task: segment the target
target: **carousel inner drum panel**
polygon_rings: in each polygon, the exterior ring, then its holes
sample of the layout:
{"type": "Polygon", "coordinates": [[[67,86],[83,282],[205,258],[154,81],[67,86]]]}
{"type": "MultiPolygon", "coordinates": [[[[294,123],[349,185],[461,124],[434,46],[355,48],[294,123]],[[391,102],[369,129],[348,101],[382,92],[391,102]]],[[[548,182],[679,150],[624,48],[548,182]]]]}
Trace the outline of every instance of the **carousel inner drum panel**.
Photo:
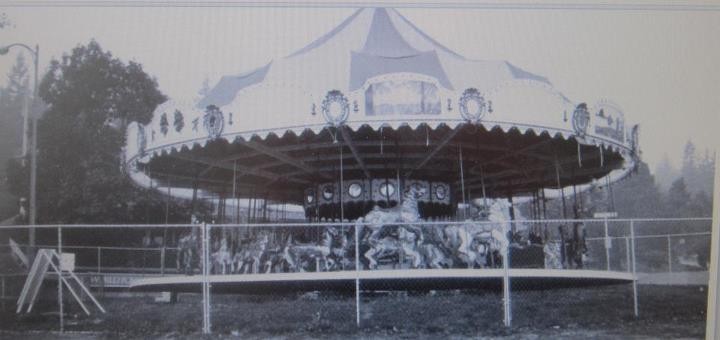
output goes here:
{"type": "Polygon", "coordinates": [[[408,194],[410,189],[414,187],[421,217],[425,218],[447,216],[451,211],[451,198],[450,185],[446,183],[425,181],[413,179],[401,180],[401,190],[399,188],[397,179],[350,179],[343,182],[341,192],[339,183],[323,183],[313,187],[305,189],[303,202],[307,217],[318,217],[322,219],[340,219],[340,203],[343,203],[343,217],[352,220],[364,215],[376,205],[385,207],[397,205],[398,199],[408,194]]]}

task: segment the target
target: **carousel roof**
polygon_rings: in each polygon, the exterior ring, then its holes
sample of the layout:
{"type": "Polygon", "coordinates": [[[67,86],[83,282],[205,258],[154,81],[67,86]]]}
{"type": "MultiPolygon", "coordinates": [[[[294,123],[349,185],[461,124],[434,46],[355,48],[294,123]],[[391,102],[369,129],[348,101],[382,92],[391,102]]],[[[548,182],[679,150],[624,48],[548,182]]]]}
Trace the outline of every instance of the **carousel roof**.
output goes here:
{"type": "MultiPolygon", "coordinates": [[[[339,139],[356,164],[359,175],[364,177],[387,176],[388,168],[398,169],[398,161],[413,169],[406,174],[422,175],[421,170],[411,165],[424,165],[444,147],[484,144],[478,150],[515,153],[510,157],[485,153],[483,159],[501,157],[506,160],[532,153],[546,166],[568,158],[578,159],[575,174],[588,173],[564,183],[584,182],[607,175],[612,169],[626,173],[634,164],[637,129],[626,129],[624,114],[618,106],[602,99],[594,105],[579,105],[558,92],[546,78],[524,70],[506,61],[473,60],[464,57],[435,41],[394,9],[367,8],[358,10],[331,31],[292,54],[245,73],[223,77],[200,101],[171,99],[156,109],[153,120],[147,125],[132,124],[128,130],[126,161],[133,169],[132,176],[140,183],[147,183],[148,165],[155,161],[153,173],[170,173],[179,178],[196,178],[199,171],[209,182],[228,183],[227,171],[240,166],[244,174],[283,183],[297,175],[297,186],[332,179],[330,166],[321,165],[322,152],[318,150],[339,139]],[[230,157],[227,152],[261,154],[282,165],[263,167],[261,159],[230,157]],[[388,154],[370,148],[396,143],[395,164],[377,161],[388,158],[388,154]],[[200,170],[189,171],[178,159],[201,164],[200,170]],[[584,123],[574,118],[580,106],[588,113],[584,123]],[[423,150],[400,150],[412,139],[423,150]],[[582,152],[593,154],[582,171],[582,152]],[[208,143],[239,144],[234,147],[210,147],[208,143]],[[545,149],[530,148],[530,142],[545,143],[545,149]],[[271,178],[259,176],[259,172],[271,173],[271,178]],[[394,136],[396,142],[386,142],[387,136],[394,136]],[[597,171],[587,171],[596,162],[597,171]],[[226,175],[211,175],[218,169],[226,175]],[[298,149],[305,149],[307,154],[300,155],[298,149]]],[[[531,184],[519,186],[520,192],[549,184],[524,178],[531,184]]],[[[431,171],[422,176],[440,178],[448,174],[431,171]]],[[[510,170],[495,164],[499,173],[510,170]]]]}

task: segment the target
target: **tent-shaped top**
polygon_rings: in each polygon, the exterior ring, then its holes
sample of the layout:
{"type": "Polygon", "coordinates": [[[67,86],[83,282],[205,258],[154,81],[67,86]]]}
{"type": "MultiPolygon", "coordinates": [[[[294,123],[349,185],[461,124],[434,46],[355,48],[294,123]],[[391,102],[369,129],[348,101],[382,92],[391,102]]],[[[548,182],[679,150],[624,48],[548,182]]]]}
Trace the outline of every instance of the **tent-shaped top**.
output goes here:
{"type": "MultiPolygon", "coordinates": [[[[211,142],[252,143],[251,149],[307,173],[312,173],[315,168],[309,165],[312,160],[296,160],[284,150],[271,150],[282,143],[273,141],[287,139],[287,143],[304,143],[296,139],[309,134],[315,136],[326,134],[334,139],[345,137],[369,140],[383,138],[381,129],[397,131],[404,128],[414,131],[425,127],[429,145],[449,142],[435,133],[441,129],[453,130],[471,125],[489,134],[494,131],[507,134],[511,130],[523,135],[545,136],[549,139],[572,140],[571,147],[561,150],[564,158],[589,150],[598,157],[592,149],[608,152],[606,165],[588,177],[596,178],[615,170],[625,173],[634,165],[637,146],[637,128],[627,128],[622,110],[616,104],[602,100],[593,105],[572,101],[557,91],[546,78],[526,71],[506,61],[471,60],[456,53],[431,38],[393,8],[359,9],[335,28],[298,51],[248,72],[224,77],[198,102],[179,99],[170,100],[158,107],[151,122],[146,125],[132,124],[128,130],[126,161],[133,170],[133,177],[140,183],[147,183],[147,164],[154,159],[172,156],[187,161],[193,158],[204,166],[233,169],[229,162],[240,159],[210,152],[205,155],[197,152],[211,142]]],[[[359,151],[350,144],[350,148],[365,177],[374,177],[359,151]]],[[[171,172],[181,165],[159,162],[152,173],[171,172]]],[[[308,183],[332,178],[320,173],[302,180],[308,183]]],[[[529,151],[525,145],[508,147],[510,152],[529,151]]],[[[247,175],[253,175],[252,166],[240,165],[247,175]]],[[[175,172],[176,177],[194,177],[189,173],[175,172]]],[[[279,167],[276,175],[281,178],[286,175],[279,167]]],[[[408,163],[419,163],[424,157],[419,158],[408,163]]]]}

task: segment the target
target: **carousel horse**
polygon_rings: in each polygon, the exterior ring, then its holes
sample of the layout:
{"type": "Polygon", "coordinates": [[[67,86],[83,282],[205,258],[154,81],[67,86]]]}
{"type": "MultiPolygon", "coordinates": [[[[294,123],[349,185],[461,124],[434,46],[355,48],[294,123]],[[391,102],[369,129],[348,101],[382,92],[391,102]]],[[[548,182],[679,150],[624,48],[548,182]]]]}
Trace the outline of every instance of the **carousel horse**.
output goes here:
{"type": "Polygon", "coordinates": [[[406,223],[421,222],[418,206],[418,200],[424,193],[424,189],[418,189],[411,185],[405,193],[402,205],[391,208],[383,209],[376,205],[365,217],[359,217],[356,221],[356,228],[362,231],[363,226],[369,228],[371,232],[368,239],[371,244],[379,239],[381,233],[384,226],[396,223],[406,223]]]}
{"type": "Polygon", "coordinates": [[[588,262],[588,250],[585,239],[586,235],[584,224],[580,223],[575,223],[569,233],[567,226],[563,225],[558,226],[560,240],[555,242],[551,245],[548,245],[552,242],[546,242],[544,249],[546,268],[550,267],[558,269],[571,269],[575,268],[579,269],[583,268],[585,262],[588,262]]]}
{"type": "Polygon", "coordinates": [[[570,267],[574,267],[578,269],[582,269],[584,265],[583,265],[588,249],[586,243],[586,235],[585,228],[584,224],[580,222],[573,225],[573,230],[571,236],[568,252],[569,252],[568,257],[570,263],[570,267]]]}
{"type": "Polygon", "coordinates": [[[236,252],[234,259],[237,264],[237,272],[245,274],[252,273],[258,273],[260,268],[261,259],[267,248],[269,241],[269,236],[265,233],[260,233],[256,239],[250,241],[245,248],[236,252]]]}
{"type": "Polygon", "coordinates": [[[224,236],[220,242],[221,245],[217,251],[211,254],[213,268],[212,272],[216,274],[226,274],[234,272],[234,264],[233,259],[227,245],[227,240],[224,236]]]}
{"type": "Polygon", "coordinates": [[[419,245],[419,251],[423,258],[423,264],[428,268],[436,269],[449,268],[453,266],[453,262],[451,258],[447,256],[443,249],[432,243],[427,242],[419,245]]]}
{"type": "Polygon", "coordinates": [[[195,255],[198,249],[198,239],[197,234],[195,229],[192,230],[178,240],[178,248],[179,252],[178,261],[178,267],[187,275],[191,275],[193,272],[193,268],[195,259],[195,255]]]}
{"type": "Polygon", "coordinates": [[[370,249],[363,256],[368,259],[370,268],[375,268],[377,265],[377,259],[385,256],[389,254],[405,254],[413,257],[413,267],[419,267],[422,263],[422,257],[417,248],[418,244],[422,243],[422,234],[419,229],[408,225],[398,227],[398,239],[388,236],[380,238],[383,228],[387,225],[391,225],[397,223],[406,223],[421,222],[418,206],[418,200],[424,193],[424,189],[419,189],[411,185],[405,192],[403,201],[401,205],[396,207],[385,209],[375,206],[366,216],[358,218],[356,222],[356,228],[360,228],[367,227],[370,231],[369,237],[367,238],[370,245],[370,249]]]}
{"type": "Polygon", "coordinates": [[[343,231],[339,231],[335,230],[335,232],[331,233],[332,237],[332,241],[331,246],[330,253],[328,257],[331,261],[332,266],[331,270],[341,270],[345,269],[349,267],[353,264],[350,260],[348,255],[350,254],[350,243],[349,238],[347,232],[343,231]]]}
{"type": "Polygon", "coordinates": [[[284,272],[291,270],[290,244],[288,242],[285,246],[273,249],[266,250],[261,259],[261,270],[263,273],[284,272]]]}
{"type": "Polygon", "coordinates": [[[397,238],[391,236],[387,236],[375,242],[373,246],[363,255],[369,262],[369,269],[377,269],[378,259],[389,256],[396,255],[401,261],[406,255],[412,257],[412,268],[421,268],[423,265],[423,257],[418,248],[422,241],[418,234],[401,226],[398,229],[398,234],[397,238]]]}
{"type": "Polygon", "coordinates": [[[504,215],[507,208],[503,201],[496,201],[490,205],[487,217],[482,215],[478,218],[474,220],[469,220],[461,225],[452,225],[448,226],[443,230],[444,234],[444,246],[452,251],[453,256],[462,262],[466,263],[468,267],[474,267],[475,265],[486,266],[489,258],[492,266],[498,265],[497,261],[494,260],[497,254],[505,254],[509,246],[509,242],[504,231],[507,229],[507,224],[508,218],[504,215]],[[475,223],[483,219],[482,223],[475,223]]]}
{"type": "Polygon", "coordinates": [[[544,243],[543,249],[545,266],[545,269],[563,269],[563,265],[561,259],[560,250],[561,244],[558,242],[549,242],[544,243]]]}
{"type": "Polygon", "coordinates": [[[317,264],[324,263],[325,271],[329,271],[334,262],[329,256],[331,252],[333,237],[337,231],[332,228],[325,228],[322,234],[322,238],[320,244],[310,243],[293,243],[291,236],[288,242],[290,244],[287,251],[287,259],[292,270],[304,272],[305,270],[303,262],[309,260],[315,260],[317,264]]]}

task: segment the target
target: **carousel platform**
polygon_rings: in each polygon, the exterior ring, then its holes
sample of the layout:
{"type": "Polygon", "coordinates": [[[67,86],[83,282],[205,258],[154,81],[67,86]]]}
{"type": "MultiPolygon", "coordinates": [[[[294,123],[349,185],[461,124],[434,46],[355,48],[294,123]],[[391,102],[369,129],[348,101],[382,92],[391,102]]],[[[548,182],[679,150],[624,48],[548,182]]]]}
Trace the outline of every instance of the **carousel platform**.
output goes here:
{"type": "MultiPolygon", "coordinates": [[[[360,280],[361,289],[365,291],[382,290],[434,290],[457,289],[502,289],[504,269],[394,269],[392,270],[373,270],[349,271],[282,273],[209,275],[208,279],[213,293],[231,293],[270,294],[299,291],[354,291],[356,278],[360,280]]],[[[629,283],[637,279],[632,273],[612,271],[553,269],[520,269],[512,268],[509,272],[512,289],[545,289],[629,283]]],[[[136,291],[201,292],[202,275],[181,275],[138,279],[130,283],[130,289],[136,291]]]]}

